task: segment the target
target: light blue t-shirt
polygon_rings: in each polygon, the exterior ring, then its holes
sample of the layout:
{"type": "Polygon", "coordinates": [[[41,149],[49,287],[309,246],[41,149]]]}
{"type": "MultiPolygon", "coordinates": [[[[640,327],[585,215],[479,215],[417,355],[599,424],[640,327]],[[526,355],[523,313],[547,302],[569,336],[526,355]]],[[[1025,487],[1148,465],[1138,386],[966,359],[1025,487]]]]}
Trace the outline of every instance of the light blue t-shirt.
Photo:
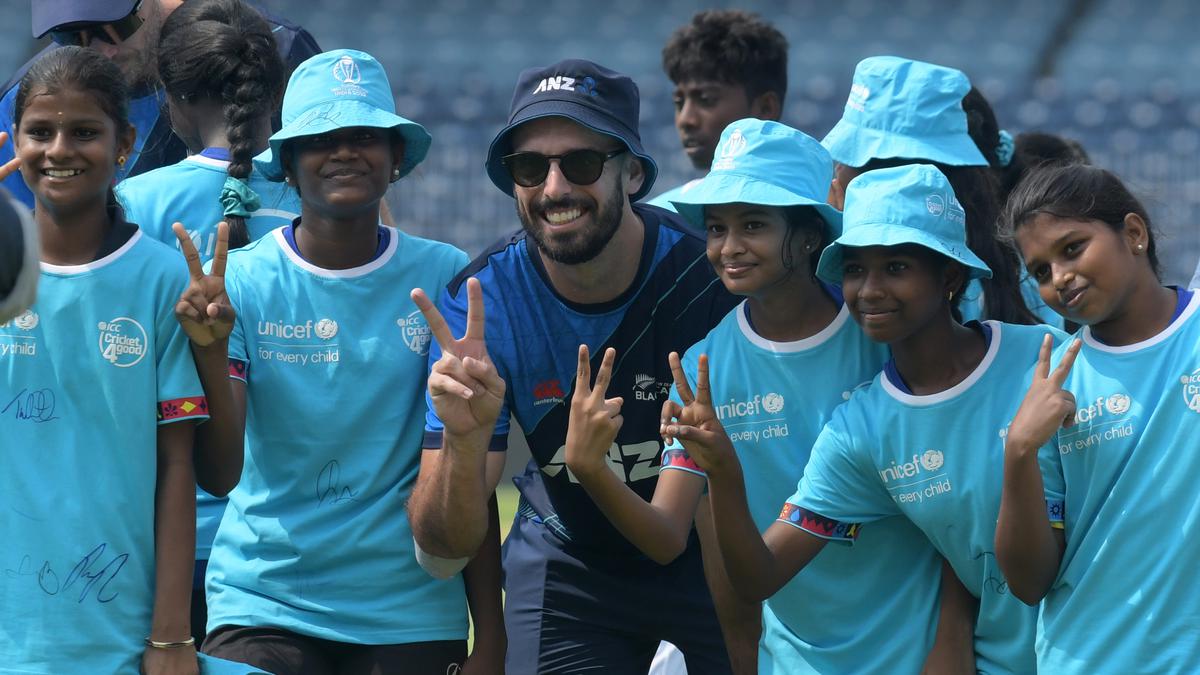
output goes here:
{"type": "MultiPolygon", "coordinates": [[[[1052,310],[1044,301],[1040,295],[1037,282],[1022,268],[1020,272],[1020,291],[1027,308],[1044,324],[1049,325],[1061,330],[1064,326],[1064,318],[1052,310]]],[[[964,291],[959,307],[964,323],[982,320],[985,306],[983,288],[981,282],[977,279],[972,279],[964,291]]]]}
{"type": "MultiPolygon", "coordinates": [[[[940,559],[922,532],[902,517],[892,517],[870,526],[852,546],[834,543],[767,601],[759,663],[760,673],[843,673],[862,672],[919,673],[932,644],[937,622],[941,569],[940,559]]],[[[728,314],[704,339],[689,349],[682,360],[685,373],[694,388],[699,354],[708,354],[713,401],[722,424],[733,442],[743,468],[750,511],[760,532],[773,524],[804,471],[813,442],[836,408],[856,386],[868,384],[887,358],[887,346],[870,341],[851,319],[844,304],[830,325],[809,338],[785,343],[768,341],[753,331],[744,302],[728,314]]],[[[664,451],[663,468],[701,473],[677,442],[664,451]]]]}
{"type": "Polygon", "coordinates": [[[703,180],[699,178],[690,181],[682,185],[667,191],[645,202],[650,205],[659,207],[672,212],[676,212],[675,208],[671,202],[680,198],[703,180]]]}
{"type": "MultiPolygon", "coordinates": [[[[150,236],[178,250],[178,242],[171,225],[177,221],[183,223],[199,253],[203,262],[207,263],[215,253],[216,224],[225,218],[219,197],[227,175],[228,161],[204,155],[193,155],[173,165],[162,167],[127,179],[116,185],[115,192],[129,222],[135,223],[150,236]]],[[[290,224],[300,213],[300,201],[294,190],[284,183],[272,183],[255,171],[250,175],[249,186],[260,196],[261,206],[246,223],[252,242],[279,226],[290,224]]],[[[197,560],[207,559],[226,501],[211,496],[197,486],[197,560]]]]}
{"type": "MultiPolygon", "coordinates": [[[[1193,294],[1181,313],[1162,333],[1136,344],[1114,348],[1097,341],[1086,326],[1081,332],[1083,345],[1063,387],[1077,399],[1076,425],[1060,431],[1053,445],[1039,453],[1047,500],[1052,518],[1064,527],[1066,548],[1058,575],[1043,603],[1037,644],[1038,668],[1047,673],[1139,672],[1160,674],[1195,673],[1200,665],[1200,587],[1195,578],[1200,559],[1200,495],[1194,482],[1200,474],[1200,294],[1193,294]]],[[[1054,356],[1055,364],[1062,357],[1062,348],[1054,356]]]]}
{"type": "Polygon", "coordinates": [[[214,541],[206,579],[210,631],[224,625],[270,626],[337,642],[379,644],[466,639],[468,622],[462,578],[436,581],[417,564],[405,504],[418,473],[425,408],[426,357],[432,334],[408,292],[416,286],[432,293],[446,285],[467,261],[465,254],[450,245],[417,238],[389,228],[387,248],[370,263],[350,270],[323,270],[304,260],[287,244],[283,227],[229,255],[226,286],[238,315],[230,341],[230,358],[245,362],[247,408],[245,464],[214,541]]]}
{"type": "MultiPolygon", "coordinates": [[[[183,223],[204,262],[211,259],[215,251],[216,224],[224,218],[222,205],[219,199],[227,175],[228,165],[227,153],[214,152],[220,149],[209,149],[203,154],[192,155],[177,163],[128,178],[118,184],[114,190],[129,222],[138,224],[148,235],[178,249],[178,241],[172,230],[172,224],[177,221],[183,223]]],[[[256,240],[278,227],[289,224],[301,214],[301,203],[297,194],[288,184],[269,181],[256,170],[251,173],[247,184],[260,197],[261,205],[246,222],[251,241],[256,240]]]]}
{"type": "Polygon", "coordinates": [[[86,265],[60,266],[43,263],[37,302],[29,311],[0,326],[0,528],[5,543],[0,553],[0,671],[29,673],[136,673],[150,632],[155,586],[155,502],[159,424],[207,418],[207,407],[185,335],[172,311],[187,283],[187,270],[178,254],[136,230],[130,238],[112,253],[86,265]]]}
{"type": "Polygon", "coordinates": [[[976,663],[981,673],[1031,673],[1035,670],[1033,644],[1037,611],[1010,594],[994,555],[994,536],[1002,487],[1004,443],[1007,427],[1024,397],[1044,334],[1051,331],[1059,341],[1066,336],[1047,326],[1020,326],[988,321],[991,335],[985,356],[974,372],[954,387],[933,395],[910,395],[881,373],[868,388],[856,390],[847,404],[838,408],[818,439],[796,494],[788,500],[800,510],[839,521],[864,523],[864,534],[874,520],[903,514],[921,529],[954,570],[969,592],[981,600],[975,633],[976,663]]]}

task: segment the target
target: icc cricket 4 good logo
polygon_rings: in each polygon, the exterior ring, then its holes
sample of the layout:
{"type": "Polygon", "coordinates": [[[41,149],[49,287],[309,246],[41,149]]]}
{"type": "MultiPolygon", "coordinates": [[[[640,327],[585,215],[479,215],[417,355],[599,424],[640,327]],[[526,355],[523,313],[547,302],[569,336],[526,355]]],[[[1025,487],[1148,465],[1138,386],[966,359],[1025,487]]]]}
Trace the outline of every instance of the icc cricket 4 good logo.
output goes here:
{"type": "Polygon", "coordinates": [[[1184,400],[1188,408],[1194,412],[1200,413],[1200,367],[1188,375],[1183,375],[1180,379],[1182,386],[1182,392],[1184,400]]]}
{"type": "Polygon", "coordinates": [[[432,335],[431,331],[420,310],[416,310],[405,317],[397,319],[396,323],[401,330],[403,340],[410,350],[419,355],[424,355],[428,353],[432,335]]]}
{"type": "Polygon", "coordinates": [[[136,320],[126,317],[119,317],[99,324],[99,347],[102,357],[114,366],[125,368],[134,366],[142,360],[146,354],[148,338],[144,329],[136,320]]]}

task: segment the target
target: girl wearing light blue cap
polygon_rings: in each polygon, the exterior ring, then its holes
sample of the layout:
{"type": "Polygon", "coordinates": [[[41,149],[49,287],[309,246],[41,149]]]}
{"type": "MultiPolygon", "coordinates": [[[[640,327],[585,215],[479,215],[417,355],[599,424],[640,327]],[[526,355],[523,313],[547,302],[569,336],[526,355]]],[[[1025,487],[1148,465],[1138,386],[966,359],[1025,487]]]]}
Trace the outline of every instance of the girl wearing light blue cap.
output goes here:
{"type": "Polygon", "coordinates": [[[1200,293],[1161,285],[1154,233],[1146,210],[1115,175],[1098,168],[1076,165],[1034,171],[1014,192],[1005,215],[1045,301],[1067,319],[1084,326],[1071,346],[1042,346],[1035,379],[1011,425],[1005,447],[1005,487],[996,537],[996,553],[1015,594],[1031,604],[1041,603],[1037,655],[1039,672],[1069,674],[1104,672],[1174,674],[1195,673],[1200,659],[1200,588],[1194,575],[1200,551],[1195,478],[1200,472],[1200,293]]]}
{"type": "MultiPolygon", "coordinates": [[[[220,424],[200,441],[242,468],[214,541],[207,574],[209,615],[204,651],[280,673],[448,672],[462,666],[466,654],[467,608],[463,577],[436,580],[418,566],[404,505],[419,468],[429,330],[407,290],[445,286],[466,262],[464,253],[446,244],[420,239],[380,224],[380,204],[390,185],[424,160],[431,138],[421,126],[396,115],[390,86],[382,66],[366,52],[339,50],[311,57],[292,74],[283,102],[283,124],[255,165],[267,177],[293,185],[302,200],[301,218],[230,254],[224,271],[218,255],[208,276],[200,272],[192,240],[176,229],[193,270],[193,284],[178,310],[202,361],[228,357],[235,409],[212,412],[220,424]],[[237,307],[236,322],[220,321],[222,306],[237,307]]],[[[498,540],[464,574],[479,581],[470,594],[478,633],[475,658],[487,659],[484,670],[497,667],[503,656],[498,580],[498,540]]]]}
{"type": "Polygon", "coordinates": [[[1010,594],[993,555],[993,538],[1001,491],[1002,445],[1007,425],[1031,376],[1033,352],[1049,328],[1014,325],[991,321],[962,325],[952,316],[953,298],[968,277],[986,277],[991,271],[966,245],[964,213],[944,175],[931,165],[914,165],[867,172],[848,184],[843,234],[822,253],[816,272],[824,282],[841,284],[849,312],[870,339],[890,346],[891,358],[869,386],[855,390],[819,433],[796,491],[761,539],[753,528],[740,468],[726,434],[739,431],[718,399],[706,405],[700,394],[667,427],[708,476],[711,505],[721,549],[731,581],[741,593],[762,598],[780,587],[813,560],[829,540],[855,540],[886,518],[904,515],[943,556],[978,604],[974,628],[975,668],[984,673],[1032,673],[1035,611],[1010,594]]]}
{"type": "MultiPolygon", "coordinates": [[[[994,273],[989,279],[973,280],[957,296],[959,313],[966,320],[985,317],[1012,323],[1034,324],[1040,320],[1028,310],[1022,292],[1020,263],[1014,250],[997,239],[995,230],[999,208],[998,181],[990,166],[1004,165],[1011,156],[1011,138],[1001,133],[989,104],[959,70],[890,55],[866,58],[858,64],[842,118],[822,141],[837,164],[830,194],[833,205],[842,204],[845,186],[856,176],[873,169],[916,163],[934,164],[947,176],[966,212],[967,241],[972,251],[979,255],[994,273]]],[[[1031,283],[1029,298],[1038,298],[1031,283]]],[[[1047,318],[1061,325],[1051,311],[1047,318]]]]}
{"type": "MultiPolygon", "coordinates": [[[[814,139],[779,123],[745,118],[724,129],[710,173],[674,205],[680,214],[707,233],[707,257],[728,290],[747,299],[680,359],[671,354],[677,389],[664,410],[664,421],[678,414],[682,404],[709,397],[727,427],[739,462],[745,469],[750,513],[756,533],[769,527],[804,471],[810,447],[838,404],[857,386],[870,380],[886,360],[886,348],[867,339],[854,323],[838,289],[817,280],[815,270],[820,250],[841,231],[842,214],[823,201],[833,171],[830,156],[814,139]]],[[[808,570],[761,596],[771,596],[761,610],[763,628],[759,654],[759,673],[919,672],[929,655],[937,623],[940,559],[919,530],[902,517],[892,517],[871,527],[854,547],[834,547],[808,570]],[[852,573],[856,592],[845,594],[843,580],[852,573]]],[[[681,554],[705,486],[705,472],[670,438],[662,460],[663,473],[649,505],[604,468],[605,456],[567,452],[568,466],[619,530],[649,556],[665,565],[681,554]]]]}

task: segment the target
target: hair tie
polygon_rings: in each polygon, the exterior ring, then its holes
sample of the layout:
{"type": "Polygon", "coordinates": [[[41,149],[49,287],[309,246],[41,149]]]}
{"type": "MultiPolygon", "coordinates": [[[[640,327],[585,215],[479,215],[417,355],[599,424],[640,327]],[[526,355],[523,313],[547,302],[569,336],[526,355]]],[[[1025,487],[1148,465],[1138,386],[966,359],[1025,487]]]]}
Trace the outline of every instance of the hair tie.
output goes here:
{"type": "Polygon", "coordinates": [[[1006,167],[1011,164],[1013,157],[1015,148],[1015,144],[1013,136],[1005,130],[1001,129],[998,135],[998,144],[996,150],[997,158],[1000,165],[1006,167]]]}
{"type": "Polygon", "coordinates": [[[224,216],[236,216],[244,218],[250,217],[251,213],[261,207],[261,200],[255,191],[249,187],[248,182],[229,175],[224,182],[220,197],[224,216]]]}

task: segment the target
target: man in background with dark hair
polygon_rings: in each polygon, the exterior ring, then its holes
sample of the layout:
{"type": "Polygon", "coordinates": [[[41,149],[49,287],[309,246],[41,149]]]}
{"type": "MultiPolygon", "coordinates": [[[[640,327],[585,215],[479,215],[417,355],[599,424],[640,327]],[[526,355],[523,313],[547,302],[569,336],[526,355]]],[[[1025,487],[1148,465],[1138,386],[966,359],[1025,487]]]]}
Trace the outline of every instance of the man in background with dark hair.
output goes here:
{"type": "MultiPolygon", "coordinates": [[[[712,162],[721,133],[730,122],[749,117],[776,121],[780,119],[787,89],[788,44],[786,38],[774,27],[754,14],[737,10],[706,10],[699,13],[672,34],[662,52],[663,69],[674,84],[674,120],[685,152],[696,169],[707,172],[712,162]]],[[[659,195],[650,204],[673,210],[670,199],[684,193],[692,182],[659,195]]]]}
{"type": "MultiPolygon", "coordinates": [[[[672,34],[662,52],[663,69],[674,85],[674,121],[684,150],[695,168],[706,173],[711,166],[722,131],[732,122],[749,117],[779,121],[787,91],[788,41],[777,29],[754,14],[738,10],[703,10],[672,34]]],[[[761,625],[761,603],[744,603],[730,588],[713,534],[707,504],[702,504],[697,513],[697,530],[700,535],[706,574],[735,672],[754,672],[761,625]]],[[[652,675],[681,673],[679,653],[664,647],[656,657],[652,675]]],[[[649,203],[673,211],[670,201],[686,193],[699,178],[654,197],[649,203]]]]}
{"type": "MultiPolygon", "coordinates": [[[[138,132],[134,150],[125,166],[117,171],[117,180],[178,162],[188,155],[186,146],[172,131],[166,111],[165,92],[158,86],[157,53],[159,30],[166,18],[184,0],[31,0],[33,37],[39,39],[49,34],[52,43],[19,68],[0,92],[0,131],[12,132],[13,104],[18,83],[30,66],[48,51],[66,44],[95,48],[120,67],[131,87],[130,118],[138,132]]],[[[307,58],[321,51],[313,37],[303,28],[263,12],[272,27],[279,51],[289,72],[307,58]]],[[[0,182],[19,201],[33,209],[35,199],[18,172],[0,182]]],[[[0,147],[0,165],[13,158],[13,150],[11,144],[0,147]]]]}

